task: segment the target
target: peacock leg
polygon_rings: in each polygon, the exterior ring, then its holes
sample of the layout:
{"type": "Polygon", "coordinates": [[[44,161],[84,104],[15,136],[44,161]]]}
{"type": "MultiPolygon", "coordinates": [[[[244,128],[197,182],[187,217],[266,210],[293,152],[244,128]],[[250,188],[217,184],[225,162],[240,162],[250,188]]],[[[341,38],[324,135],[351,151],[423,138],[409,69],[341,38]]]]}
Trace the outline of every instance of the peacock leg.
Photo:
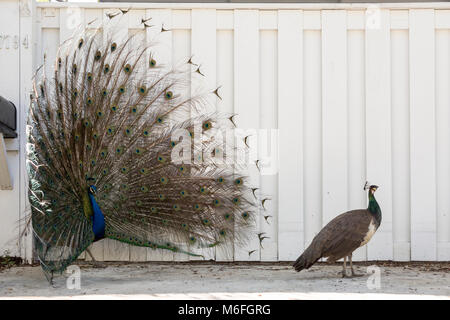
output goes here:
{"type": "Polygon", "coordinates": [[[93,263],[93,267],[96,268],[104,268],[105,266],[101,263],[96,260],[93,256],[93,255],[88,248],[87,250],[86,248],[86,251],[89,255],[91,258],[93,263]]]}
{"type": "Polygon", "coordinates": [[[86,251],[89,255],[91,258],[93,262],[97,262],[93,256],[90,250],[87,248],[86,251]]]}
{"type": "Polygon", "coordinates": [[[363,276],[363,274],[359,274],[355,273],[354,268],[353,270],[352,259],[352,252],[349,256],[349,257],[351,272],[352,277],[359,277],[363,276]]]}

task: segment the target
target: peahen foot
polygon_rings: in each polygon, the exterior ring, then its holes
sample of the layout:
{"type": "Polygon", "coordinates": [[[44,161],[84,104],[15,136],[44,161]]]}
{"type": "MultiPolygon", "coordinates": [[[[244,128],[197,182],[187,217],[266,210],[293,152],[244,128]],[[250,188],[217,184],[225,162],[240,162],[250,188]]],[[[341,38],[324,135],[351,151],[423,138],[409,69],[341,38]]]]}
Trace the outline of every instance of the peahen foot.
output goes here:
{"type": "Polygon", "coordinates": [[[343,270],[339,272],[338,271],[338,275],[341,275],[342,278],[346,278],[350,277],[348,276],[346,271],[345,270],[343,270]]]}
{"type": "Polygon", "coordinates": [[[356,273],[352,268],[351,273],[351,277],[362,277],[365,275],[363,274],[356,273]]]}

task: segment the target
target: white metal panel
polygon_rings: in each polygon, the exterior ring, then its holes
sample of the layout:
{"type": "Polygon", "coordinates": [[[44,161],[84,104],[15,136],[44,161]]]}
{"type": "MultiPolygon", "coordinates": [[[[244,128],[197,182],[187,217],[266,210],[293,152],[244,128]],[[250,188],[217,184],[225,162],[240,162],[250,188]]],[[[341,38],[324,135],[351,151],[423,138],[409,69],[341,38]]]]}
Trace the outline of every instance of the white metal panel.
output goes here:
{"type": "MultiPolygon", "coordinates": [[[[235,119],[238,128],[236,142],[238,147],[244,147],[243,140],[246,136],[250,136],[247,141],[250,148],[250,159],[243,164],[243,170],[247,167],[249,176],[248,183],[253,187],[260,188],[260,175],[255,163],[257,154],[257,137],[259,125],[259,96],[259,28],[259,14],[258,10],[235,10],[234,17],[235,28],[234,41],[234,93],[235,111],[238,115],[235,119]]],[[[252,235],[251,239],[245,247],[235,246],[235,260],[260,260],[260,248],[259,241],[256,235],[252,235]]],[[[259,216],[255,216],[257,233],[259,229],[259,216]]],[[[255,194],[260,194],[258,190],[255,194]]]]}
{"type": "Polygon", "coordinates": [[[393,250],[394,260],[399,261],[409,261],[411,256],[410,237],[410,214],[411,210],[410,205],[410,125],[409,98],[409,51],[408,30],[391,30],[391,101],[392,111],[391,115],[392,145],[392,213],[393,235],[393,250]]]}
{"type": "Polygon", "coordinates": [[[449,139],[450,135],[450,70],[450,30],[437,30],[436,35],[436,135],[436,151],[437,197],[437,260],[446,261],[450,261],[450,199],[448,189],[448,183],[450,180],[450,143],[449,139]]]}
{"type": "MultiPolygon", "coordinates": [[[[279,136],[278,211],[278,260],[295,260],[304,247],[303,200],[303,67],[303,11],[288,11],[280,10],[278,14],[278,119],[279,136]]],[[[277,221],[273,218],[268,221],[274,225],[277,221]]]]}
{"type": "Polygon", "coordinates": [[[309,30],[304,32],[303,43],[303,103],[304,107],[303,118],[303,122],[300,124],[303,128],[303,184],[301,187],[303,191],[304,247],[306,248],[322,227],[322,94],[322,74],[321,53],[322,49],[321,42],[321,32],[316,30],[313,31],[309,30]]]}
{"type": "Polygon", "coordinates": [[[436,260],[436,141],[435,86],[435,51],[434,42],[435,38],[434,23],[434,10],[428,9],[415,9],[410,11],[409,21],[410,25],[409,35],[410,59],[410,94],[411,174],[411,260],[436,260]]]}
{"type": "Polygon", "coordinates": [[[322,194],[323,210],[322,221],[324,225],[338,215],[348,210],[348,119],[347,114],[348,110],[347,87],[347,35],[346,20],[347,12],[343,10],[323,10],[322,15],[322,133],[322,151],[323,177],[322,194]]]}
{"type": "MultiPolygon", "coordinates": [[[[262,199],[268,198],[261,209],[259,236],[261,247],[261,261],[274,261],[278,260],[278,246],[277,242],[278,234],[278,167],[278,132],[276,129],[278,126],[278,110],[277,106],[278,92],[277,93],[278,84],[277,33],[273,30],[265,30],[260,32],[260,112],[260,130],[258,138],[258,158],[260,161],[261,175],[260,182],[262,199]]],[[[301,141],[297,139],[297,144],[301,141]]]]}
{"type": "Polygon", "coordinates": [[[393,255],[392,234],[392,215],[391,158],[391,112],[390,89],[390,19],[388,10],[380,10],[377,19],[374,23],[367,23],[366,28],[366,122],[366,147],[367,179],[372,183],[380,186],[375,196],[379,201],[382,212],[382,220],[381,225],[368,246],[368,260],[380,259],[391,260],[393,255]]]}
{"type": "MultiPolygon", "coordinates": [[[[348,175],[348,207],[351,209],[363,208],[367,207],[367,194],[362,190],[365,183],[366,169],[366,146],[365,107],[365,42],[364,31],[360,30],[353,30],[348,32],[347,46],[348,50],[348,166],[349,170],[348,175]]],[[[354,261],[362,260],[366,260],[367,256],[367,247],[365,246],[356,250],[352,257],[354,261]]]]}

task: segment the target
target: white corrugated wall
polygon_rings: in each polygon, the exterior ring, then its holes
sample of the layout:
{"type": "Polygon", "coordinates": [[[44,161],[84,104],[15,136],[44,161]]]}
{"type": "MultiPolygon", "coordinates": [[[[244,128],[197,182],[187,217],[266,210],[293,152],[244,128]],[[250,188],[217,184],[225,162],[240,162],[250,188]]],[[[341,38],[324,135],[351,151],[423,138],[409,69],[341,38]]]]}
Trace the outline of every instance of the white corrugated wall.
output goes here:
{"type": "MultiPolygon", "coordinates": [[[[164,52],[159,53],[169,62],[178,62],[193,55],[211,86],[221,85],[222,100],[217,100],[217,110],[238,113],[237,127],[258,131],[258,140],[252,142],[260,159],[271,162],[260,175],[255,165],[250,165],[251,182],[269,197],[258,221],[258,228],[267,237],[260,248],[257,237],[244,249],[234,249],[234,260],[294,260],[309,243],[320,228],[338,214],[350,209],[365,207],[367,202],[363,186],[366,179],[380,186],[376,196],[383,210],[383,220],[380,228],[367,246],[357,250],[354,260],[450,260],[450,196],[448,187],[450,180],[450,4],[388,4],[379,6],[322,4],[206,4],[207,8],[191,4],[124,4],[120,7],[132,9],[121,19],[124,32],[137,33],[150,40],[161,25],[170,30],[160,38],[164,52]],[[153,28],[144,29],[140,22],[143,17],[152,19],[153,28]]],[[[58,4],[39,4],[35,13],[35,65],[41,64],[44,53],[51,59],[59,43],[69,37],[74,22],[88,23],[94,19],[106,19],[107,12],[118,12],[108,4],[87,4],[81,8],[58,4]]],[[[98,260],[188,260],[188,257],[133,247],[110,240],[97,242],[92,251],[98,260]]],[[[207,258],[220,260],[233,259],[218,250],[207,258]]],[[[0,191],[0,202],[8,196],[6,191],[0,191]]]]}

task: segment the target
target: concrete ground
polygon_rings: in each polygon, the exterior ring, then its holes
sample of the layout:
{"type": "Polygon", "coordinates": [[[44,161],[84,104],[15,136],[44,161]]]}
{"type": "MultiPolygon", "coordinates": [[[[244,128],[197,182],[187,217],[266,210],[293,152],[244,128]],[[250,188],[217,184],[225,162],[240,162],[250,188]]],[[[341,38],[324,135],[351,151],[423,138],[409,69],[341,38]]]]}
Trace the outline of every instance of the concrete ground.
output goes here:
{"type": "Polygon", "coordinates": [[[356,268],[359,273],[365,273],[363,277],[344,279],[337,274],[343,268],[339,265],[318,264],[297,274],[288,263],[215,263],[211,262],[195,263],[164,263],[150,262],[148,263],[106,263],[101,267],[94,267],[88,264],[80,264],[80,289],[67,289],[67,275],[57,276],[52,287],[47,282],[39,266],[30,266],[14,267],[0,272],[0,299],[34,298],[65,299],[233,299],[450,299],[450,263],[366,263],[358,264],[356,268]],[[371,274],[366,274],[368,266],[371,274]]]}

